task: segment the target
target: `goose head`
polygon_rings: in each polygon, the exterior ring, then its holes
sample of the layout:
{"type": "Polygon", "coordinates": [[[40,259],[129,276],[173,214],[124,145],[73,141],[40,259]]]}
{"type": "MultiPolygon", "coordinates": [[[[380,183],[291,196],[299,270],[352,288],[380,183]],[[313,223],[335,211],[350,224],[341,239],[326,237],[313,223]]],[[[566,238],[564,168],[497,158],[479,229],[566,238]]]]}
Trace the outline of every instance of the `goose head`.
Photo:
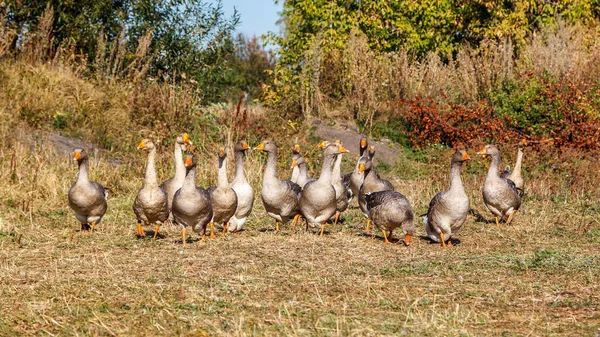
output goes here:
{"type": "Polygon", "coordinates": [[[76,148],[78,149],[74,149],[73,154],[73,158],[76,162],[80,163],[84,161],[88,158],[87,154],[85,150],[80,148],[76,148]]]}
{"type": "Polygon", "coordinates": [[[294,159],[293,158],[292,163],[290,168],[305,166],[307,165],[306,161],[305,161],[304,157],[300,156],[296,156],[298,157],[294,159]]]}
{"type": "Polygon", "coordinates": [[[451,163],[460,163],[462,164],[463,162],[471,160],[470,156],[468,154],[465,150],[457,150],[452,157],[451,163]]]}
{"type": "Polygon", "coordinates": [[[375,148],[374,146],[370,146],[368,150],[368,158],[372,160],[374,158],[375,154],[376,153],[375,148]]]}
{"type": "Polygon", "coordinates": [[[189,154],[185,156],[184,161],[184,165],[186,169],[187,173],[188,172],[191,170],[196,167],[196,159],[194,155],[189,154]]]}
{"type": "Polygon", "coordinates": [[[487,144],[483,149],[476,153],[479,155],[490,156],[492,157],[501,155],[500,154],[500,152],[496,145],[491,144],[487,144]]]}
{"type": "Polygon", "coordinates": [[[249,148],[249,147],[248,143],[244,140],[239,140],[234,146],[234,152],[240,152],[245,153],[249,148]]]}
{"type": "Polygon", "coordinates": [[[148,151],[154,149],[155,147],[154,143],[149,139],[143,139],[139,144],[137,147],[137,149],[142,149],[140,150],[148,151]]]}
{"type": "Polygon", "coordinates": [[[272,153],[276,153],[278,148],[278,147],[274,141],[269,140],[265,140],[253,149],[258,150],[260,150],[266,152],[272,153]]]}
{"type": "Polygon", "coordinates": [[[183,148],[181,149],[185,151],[187,146],[189,145],[193,145],[193,144],[188,134],[189,133],[183,133],[179,135],[178,135],[176,139],[176,142],[183,148]]]}

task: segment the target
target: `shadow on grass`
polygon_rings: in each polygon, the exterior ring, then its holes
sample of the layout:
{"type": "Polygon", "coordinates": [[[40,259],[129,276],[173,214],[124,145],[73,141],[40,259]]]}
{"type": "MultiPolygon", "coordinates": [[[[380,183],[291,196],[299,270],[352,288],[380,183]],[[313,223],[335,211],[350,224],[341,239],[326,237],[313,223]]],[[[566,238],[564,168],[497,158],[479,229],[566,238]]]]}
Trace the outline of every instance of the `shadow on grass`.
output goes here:
{"type": "MultiPolygon", "coordinates": [[[[425,241],[432,245],[441,245],[441,243],[433,240],[428,236],[426,235],[422,235],[418,237],[422,240],[425,241]]],[[[461,244],[461,240],[456,238],[451,238],[449,241],[455,246],[461,244]]]]}
{"type": "Polygon", "coordinates": [[[475,209],[471,209],[470,208],[469,213],[475,217],[475,222],[478,222],[488,224],[495,224],[495,220],[489,220],[476,210],[475,209]]]}

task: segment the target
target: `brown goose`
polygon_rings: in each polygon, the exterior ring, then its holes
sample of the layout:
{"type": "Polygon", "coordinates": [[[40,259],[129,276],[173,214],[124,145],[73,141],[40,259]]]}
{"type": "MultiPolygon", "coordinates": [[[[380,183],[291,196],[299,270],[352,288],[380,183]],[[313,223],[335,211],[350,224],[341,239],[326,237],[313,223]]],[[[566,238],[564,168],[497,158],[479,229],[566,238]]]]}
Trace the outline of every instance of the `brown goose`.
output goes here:
{"type": "MultiPolygon", "coordinates": [[[[186,169],[183,163],[182,151],[185,151],[187,145],[191,145],[192,143],[187,133],[183,133],[177,136],[174,146],[174,157],[173,157],[175,169],[175,173],[173,177],[163,182],[159,187],[166,193],[168,197],[168,208],[171,213],[173,197],[176,191],[180,189],[183,183],[186,176],[186,169]]],[[[173,215],[170,215],[171,220],[173,215]]]]}
{"type": "Polygon", "coordinates": [[[276,230],[279,231],[279,223],[285,223],[293,216],[292,229],[300,215],[300,211],[298,203],[300,194],[302,190],[299,185],[288,180],[278,180],[276,170],[277,162],[277,153],[278,147],[273,141],[265,140],[254,149],[259,150],[269,153],[263,177],[263,184],[261,192],[261,197],[266,211],[269,216],[276,220],[276,230]]]}
{"type": "Polygon", "coordinates": [[[337,155],[341,153],[345,153],[349,152],[343,146],[336,144],[328,144],[323,152],[323,158],[321,174],[317,180],[306,184],[302,192],[300,200],[300,209],[303,216],[307,221],[307,226],[313,226],[321,225],[320,237],[323,235],[325,224],[336,212],[337,205],[336,198],[336,192],[332,184],[332,173],[331,169],[337,155]]]}
{"type": "MultiPolygon", "coordinates": [[[[349,200],[351,192],[348,186],[343,183],[343,178],[341,175],[341,171],[342,153],[337,155],[333,166],[331,183],[335,190],[336,194],[336,211],[334,221],[334,225],[336,225],[338,221],[340,214],[347,209],[349,204],[349,200]]],[[[338,141],[336,144],[341,145],[338,141]]]]}
{"type": "Polygon", "coordinates": [[[81,230],[89,230],[93,232],[95,225],[101,222],[102,218],[105,214],[107,209],[107,193],[104,187],[98,183],[89,180],[88,175],[89,163],[87,153],[82,149],[75,149],[73,158],[78,164],[79,170],[76,182],[73,184],[68,193],[68,197],[69,205],[75,213],[75,217],[81,222],[81,230]]]}
{"type": "Polygon", "coordinates": [[[452,245],[451,238],[459,231],[467,216],[469,209],[469,200],[465,192],[460,176],[460,171],[462,163],[471,159],[467,153],[463,150],[459,150],[454,153],[451,160],[450,186],[449,190],[436,194],[429,204],[429,208],[427,214],[424,218],[425,227],[428,237],[435,242],[441,242],[442,247],[446,247],[446,240],[448,245],[452,245]]]}
{"type": "MultiPolygon", "coordinates": [[[[297,144],[295,144],[293,149],[292,150],[292,162],[296,161],[300,156],[301,158],[300,151],[300,146],[297,144]]],[[[292,174],[290,180],[291,181],[295,183],[297,183],[297,181],[299,173],[299,167],[296,165],[292,165],[292,174]]]]}
{"type": "Polygon", "coordinates": [[[521,174],[522,168],[522,163],[525,145],[526,147],[528,143],[526,139],[523,139],[518,146],[518,150],[516,162],[514,168],[515,169],[511,172],[509,166],[505,170],[501,175],[502,178],[507,178],[513,181],[515,185],[519,192],[519,195],[522,197],[524,193],[524,180],[521,174]]]}
{"type": "Polygon", "coordinates": [[[222,237],[225,236],[228,229],[229,220],[233,217],[236,211],[238,201],[236,193],[229,185],[227,174],[227,169],[226,160],[227,156],[224,147],[220,147],[218,154],[218,181],[217,186],[212,187],[208,190],[210,194],[213,213],[213,218],[210,223],[210,228],[211,232],[210,237],[214,239],[214,223],[221,224],[223,225],[222,237]]]}
{"type": "Polygon", "coordinates": [[[350,192],[348,198],[350,203],[354,198],[354,197],[358,196],[360,188],[364,180],[364,174],[361,172],[359,172],[359,165],[361,160],[364,156],[366,150],[368,146],[367,138],[362,137],[360,141],[359,146],[359,157],[356,164],[354,171],[346,174],[343,177],[343,183],[349,188],[350,192]]]}
{"type": "Polygon", "coordinates": [[[307,171],[307,164],[303,156],[298,156],[295,160],[293,159],[291,168],[299,168],[299,172],[296,183],[302,188],[308,183],[317,180],[309,177],[307,171]]]}
{"type": "Polygon", "coordinates": [[[482,190],[484,202],[489,210],[494,214],[497,225],[499,226],[499,219],[508,216],[506,223],[510,223],[515,213],[521,206],[521,198],[517,189],[513,181],[509,179],[498,176],[498,167],[501,161],[501,156],[500,152],[496,146],[487,144],[481,151],[476,153],[480,155],[491,156],[492,159],[484,185],[482,190]]]}
{"type": "Polygon", "coordinates": [[[365,196],[366,203],[372,222],[382,231],[386,245],[389,244],[393,234],[393,230],[400,227],[404,230],[405,244],[409,247],[411,238],[414,232],[414,212],[409,202],[405,196],[398,192],[388,190],[371,193],[367,193],[365,196]],[[389,230],[389,234],[385,233],[389,230]]]}
{"type": "Polygon", "coordinates": [[[182,230],[183,246],[186,242],[186,227],[191,226],[194,231],[198,233],[202,232],[202,240],[206,235],[206,228],[213,216],[209,193],[204,189],[195,185],[196,167],[196,163],[195,158],[191,155],[186,155],[184,162],[184,166],[186,169],[186,176],[182,187],[174,194],[172,212],[175,223],[179,225],[182,230]]]}
{"type": "Polygon", "coordinates": [[[376,150],[371,145],[365,164],[359,167],[359,172],[364,171],[364,180],[359,192],[358,200],[361,210],[367,219],[366,231],[369,232],[371,219],[366,203],[365,197],[366,193],[372,193],[382,191],[394,191],[393,185],[389,181],[380,178],[375,169],[373,163],[373,158],[376,150]]]}
{"type": "Polygon", "coordinates": [[[148,139],[144,139],[139,143],[138,148],[148,152],[145,178],[143,187],[139,190],[133,205],[133,210],[137,218],[137,235],[141,236],[145,236],[145,232],[142,228],[142,223],[145,225],[152,224],[156,224],[154,235],[153,239],[156,239],[160,226],[168,219],[169,214],[167,196],[165,192],[161,190],[158,184],[155,167],[155,161],[156,149],[152,141],[148,139]]]}
{"type": "Polygon", "coordinates": [[[254,193],[253,189],[247,181],[244,169],[244,158],[249,147],[246,141],[243,140],[236,143],[234,147],[234,154],[236,165],[235,176],[230,185],[230,186],[235,192],[237,196],[237,208],[234,216],[230,218],[229,231],[232,232],[241,231],[245,223],[252,210],[254,198],[254,193]]]}

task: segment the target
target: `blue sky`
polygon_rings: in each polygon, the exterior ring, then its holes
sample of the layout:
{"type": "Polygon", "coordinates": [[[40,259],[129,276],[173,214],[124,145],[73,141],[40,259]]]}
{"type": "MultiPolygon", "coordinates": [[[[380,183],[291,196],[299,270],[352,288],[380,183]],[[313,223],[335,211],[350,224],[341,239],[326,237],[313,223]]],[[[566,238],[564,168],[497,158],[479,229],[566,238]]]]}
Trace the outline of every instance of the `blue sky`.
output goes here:
{"type": "Polygon", "coordinates": [[[238,32],[240,32],[250,36],[255,35],[259,36],[269,31],[277,33],[279,32],[279,28],[276,24],[276,22],[279,18],[278,14],[281,10],[281,2],[279,5],[275,5],[273,0],[222,0],[224,10],[227,15],[232,15],[234,7],[237,9],[241,16],[241,22],[238,27],[238,32]]]}

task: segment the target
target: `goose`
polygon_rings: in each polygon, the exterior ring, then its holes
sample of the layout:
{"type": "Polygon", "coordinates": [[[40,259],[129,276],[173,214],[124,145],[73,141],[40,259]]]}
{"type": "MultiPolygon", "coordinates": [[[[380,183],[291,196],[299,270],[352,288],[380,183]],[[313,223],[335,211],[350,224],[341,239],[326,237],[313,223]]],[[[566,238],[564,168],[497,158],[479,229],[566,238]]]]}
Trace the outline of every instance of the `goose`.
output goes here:
{"type": "Polygon", "coordinates": [[[235,176],[229,186],[236,192],[238,204],[234,216],[230,218],[229,231],[232,232],[236,232],[241,230],[246,222],[248,217],[251,213],[254,200],[254,191],[250,184],[248,183],[244,169],[244,158],[249,147],[246,141],[243,140],[236,143],[234,147],[234,154],[236,167],[235,172],[235,176]]]}
{"type": "Polygon", "coordinates": [[[141,236],[145,236],[145,232],[142,228],[142,223],[145,225],[152,224],[156,224],[153,238],[156,239],[161,224],[165,223],[169,215],[167,196],[165,192],[159,188],[155,167],[155,163],[156,149],[154,143],[148,139],[143,139],[137,148],[148,152],[145,177],[144,183],[142,187],[138,192],[133,205],[133,210],[137,218],[137,235],[141,236]]]}
{"type": "Polygon", "coordinates": [[[516,162],[512,173],[509,166],[507,166],[500,176],[503,178],[507,178],[514,182],[515,185],[519,192],[519,195],[522,197],[524,193],[524,180],[521,174],[522,168],[522,164],[525,145],[526,147],[528,143],[526,139],[522,139],[518,146],[518,150],[516,162]]]}
{"type": "Polygon", "coordinates": [[[511,222],[512,218],[521,205],[521,198],[517,189],[513,181],[509,179],[500,177],[498,174],[499,167],[501,160],[501,153],[495,145],[487,144],[481,151],[477,152],[478,155],[491,156],[492,160],[484,184],[482,191],[484,202],[486,206],[494,215],[496,223],[499,227],[499,220],[507,216],[507,225],[511,222]]]}
{"type": "MultiPolygon", "coordinates": [[[[336,155],[335,161],[333,166],[331,183],[335,190],[336,198],[336,211],[333,224],[336,225],[339,219],[340,214],[348,208],[351,192],[348,186],[344,184],[342,174],[341,176],[341,172],[342,152],[336,155]]],[[[341,143],[337,142],[335,143],[341,146],[341,143]]]]}
{"type": "Polygon", "coordinates": [[[369,211],[371,221],[381,230],[386,244],[391,243],[393,232],[396,228],[400,227],[404,230],[405,244],[409,247],[411,238],[414,232],[414,212],[409,202],[405,196],[395,191],[388,190],[364,194],[367,207],[369,211]],[[385,233],[389,230],[389,234],[385,233]]]}
{"type": "Polygon", "coordinates": [[[196,161],[194,156],[190,155],[186,155],[184,162],[184,166],[186,169],[186,175],[182,186],[174,195],[172,207],[172,212],[175,223],[178,224],[182,231],[183,244],[185,247],[186,241],[186,227],[191,226],[192,230],[198,233],[202,232],[202,241],[206,236],[206,230],[207,224],[211,221],[213,214],[210,197],[209,193],[204,189],[195,185],[196,167],[196,161]]]}
{"type": "Polygon", "coordinates": [[[469,200],[465,192],[460,175],[461,165],[466,161],[471,160],[467,152],[463,150],[459,150],[454,153],[451,160],[450,187],[447,191],[437,193],[430,202],[428,210],[426,215],[423,219],[428,237],[435,242],[441,242],[442,247],[446,247],[446,240],[451,247],[451,238],[459,231],[467,216],[469,209],[469,200]]]}
{"type": "Polygon", "coordinates": [[[321,226],[320,236],[323,235],[325,224],[336,212],[337,208],[336,195],[336,191],[332,184],[332,165],[335,159],[338,154],[349,152],[342,145],[334,144],[328,144],[323,151],[323,157],[321,174],[317,180],[306,184],[302,192],[300,199],[300,211],[307,222],[307,226],[321,226]]]}
{"type": "Polygon", "coordinates": [[[76,182],[71,187],[68,193],[68,197],[69,205],[75,213],[75,217],[81,222],[81,231],[89,229],[92,233],[95,226],[100,223],[107,210],[107,199],[108,195],[104,187],[100,184],[94,181],[90,181],[88,177],[89,161],[87,153],[82,149],[75,149],[73,156],[78,165],[79,170],[76,182]]]}
{"type": "MultiPolygon", "coordinates": [[[[183,183],[186,176],[186,169],[183,163],[182,151],[185,151],[187,145],[192,145],[192,142],[189,137],[188,133],[182,133],[176,137],[176,140],[174,146],[174,155],[173,157],[175,169],[175,173],[173,177],[163,182],[159,187],[166,193],[168,197],[168,206],[169,212],[171,212],[172,206],[172,202],[176,191],[180,189],[183,183]]],[[[169,218],[172,219],[172,215],[170,214],[169,218]]]]}
{"type": "Polygon", "coordinates": [[[373,158],[375,154],[375,149],[372,145],[367,156],[365,164],[359,166],[359,172],[364,172],[364,181],[359,191],[358,202],[361,210],[367,219],[366,233],[370,231],[371,218],[366,204],[365,193],[372,193],[382,191],[395,191],[393,186],[389,181],[380,178],[375,169],[373,163],[373,158]]]}
{"type": "MultiPolygon", "coordinates": [[[[292,149],[292,161],[296,161],[301,156],[300,153],[300,146],[296,143],[292,149]]],[[[299,171],[299,167],[294,165],[292,165],[292,174],[290,180],[291,181],[295,183],[297,183],[298,176],[300,172],[299,171]]]]}
{"type": "Polygon", "coordinates": [[[222,237],[224,237],[228,229],[230,219],[234,216],[237,209],[238,198],[234,190],[229,185],[227,174],[227,155],[224,147],[219,147],[218,154],[218,184],[208,189],[210,195],[213,214],[213,218],[210,223],[210,228],[211,232],[210,237],[214,239],[214,223],[221,224],[223,225],[222,237]]]}
{"type": "Polygon", "coordinates": [[[302,188],[304,188],[304,186],[309,182],[317,180],[309,177],[307,171],[307,164],[303,156],[298,155],[298,156],[295,160],[293,159],[291,168],[299,168],[299,172],[296,183],[302,188]]]}
{"type": "Polygon", "coordinates": [[[359,146],[359,157],[356,164],[353,172],[348,173],[343,176],[343,183],[348,187],[350,191],[349,196],[349,203],[353,200],[355,196],[358,196],[360,188],[364,180],[364,174],[361,172],[359,172],[359,165],[361,160],[364,156],[366,150],[368,146],[367,138],[362,137],[360,141],[359,146]]]}
{"type": "Polygon", "coordinates": [[[265,140],[254,149],[268,153],[267,163],[264,171],[263,180],[263,185],[261,191],[261,198],[266,211],[269,216],[275,220],[276,231],[279,231],[279,223],[286,223],[289,219],[293,217],[292,228],[297,222],[300,215],[300,211],[298,201],[302,190],[299,185],[288,180],[279,180],[277,177],[277,146],[272,140],[265,140]]]}

